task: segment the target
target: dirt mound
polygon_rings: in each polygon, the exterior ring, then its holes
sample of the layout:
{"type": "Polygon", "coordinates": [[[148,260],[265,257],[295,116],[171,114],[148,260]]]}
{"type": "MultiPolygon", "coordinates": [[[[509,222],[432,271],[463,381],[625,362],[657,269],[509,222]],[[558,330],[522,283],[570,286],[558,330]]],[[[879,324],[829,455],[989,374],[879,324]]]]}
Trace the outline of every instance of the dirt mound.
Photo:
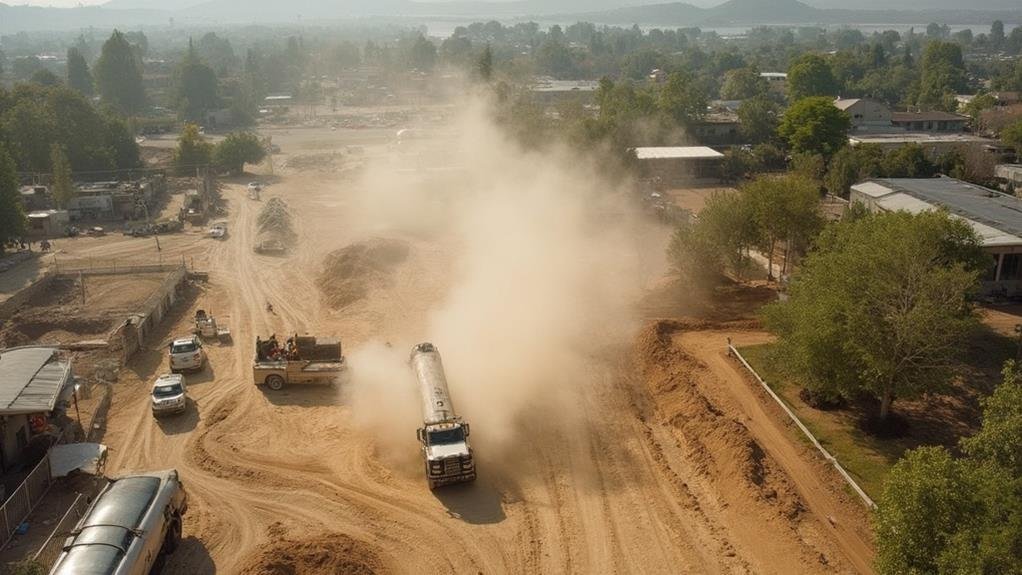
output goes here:
{"type": "Polygon", "coordinates": [[[239,573],[246,575],[368,575],[385,572],[384,564],[373,549],[365,543],[342,534],[334,533],[316,536],[304,537],[300,542],[284,538],[262,547],[261,551],[240,567],[239,573]]]}
{"type": "Polygon", "coordinates": [[[292,222],[292,215],[286,202],[279,198],[271,198],[263,207],[258,215],[257,220],[258,230],[259,234],[273,237],[280,240],[285,241],[292,239],[295,235],[292,222]]]}
{"type": "Polygon", "coordinates": [[[787,518],[792,520],[800,515],[804,506],[790,481],[765,452],[745,425],[727,413],[699,387],[698,379],[706,369],[705,365],[674,345],[672,338],[677,331],[710,326],[712,322],[663,320],[654,322],[640,334],[636,347],[636,359],[649,389],[655,400],[659,415],[674,428],[683,439],[700,473],[731,486],[741,486],[745,497],[753,501],[767,502],[787,518]]]}
{"type": "Polygon", "coordinates": [[[375,238],[367,241],[355,243],[327,255],[323,268],[317,280],[317,284],[327,304],[334,309],[344,308],[366,297],[371,290],[386,284],[394,268],[406,260],[410,250],[407,243],[399,240],[375,238]]]}

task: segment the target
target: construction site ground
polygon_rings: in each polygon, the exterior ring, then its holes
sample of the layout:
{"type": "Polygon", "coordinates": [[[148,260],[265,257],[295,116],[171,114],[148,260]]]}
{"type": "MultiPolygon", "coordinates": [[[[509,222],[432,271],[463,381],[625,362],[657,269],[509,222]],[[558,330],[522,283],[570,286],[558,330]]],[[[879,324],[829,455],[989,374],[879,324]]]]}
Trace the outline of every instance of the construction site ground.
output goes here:
{"type": "MultiPolygon", "coordinates": [[[[147,262],[182,260],[209,273],[209,280],[172,312],[140,353],[120,373],[102,440],[110,448],[107,472],[114,474],[172,467],[178,469],[191,499],[182,542],[165,573],[322,574],[349,573],[870,573],[873,553],[867,512],[725,352],[728,336],[741,346],[766,340],[753,318],[757,308],[777,296],[767,285],[731,286],[699,295],[663,277],[636,304],[643,322],[622,327],[632,345],[592,347],[589,381],[568,391],[579,415],[569,418],[540,411],[516,423],[502,449],[487,450],[485,419],[472,420],[480,478],[473,484],[432,491],[425,486],[414,432],[384,441],[360,423],[368,411],[388,411],[385,399],[375,406],[351,402],[347,387],[294,387],[275,393],[253,385],[251,367],[256,335],[302,332],[342,337],[347,351],[381,342],[416,342],[425,331],[433,309],[447,296],[459,246],[457,237],[397,232],[371,224],[350,202],[351,177],[343,171],[329,176],[277,169],[262,197],[284,197],[295,215],[298,240],[286,256],[255,255],[255,220],[262,203],[248,200],[243,179],[228,181],[223,190],[230,236],[221,242],[191,231],[162,237],[159,253],[152,238],[78,238],[57,243],[66,258],[147,262]],[[193,312],[200,307],[230,321],[234,344],[208,343],[209,366],[188,378],[192,407],[179,418],[153,419],[148,392],[154,377],[168,370],[165,342],[190,331],[193,312]],[[324,296],[323,263],[329,254],[375,237],[398,241],[408,250],[404,258],[335,306],[324,296]]],[[[315,135],[333,146],[345,141],[341,132],[315,135]]],[[[671,230],[655,229],[664,246],[671,230]]]]}

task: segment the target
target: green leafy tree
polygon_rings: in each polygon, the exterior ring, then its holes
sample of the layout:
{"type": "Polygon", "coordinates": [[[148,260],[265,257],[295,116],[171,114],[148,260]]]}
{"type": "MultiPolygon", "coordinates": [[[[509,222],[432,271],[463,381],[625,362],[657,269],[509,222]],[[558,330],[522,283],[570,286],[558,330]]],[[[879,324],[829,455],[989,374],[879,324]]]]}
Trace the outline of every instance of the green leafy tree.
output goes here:
{"type": "Polygon", "coordinates": [[[847,136],[851,126],[851,120],[848,114],[834,106],[829,97],[809,97],[797,101],[786,111],[778,129],[779,135],[786,140],[793,152],[819,154],[828,159],[847,143],[847,136]]]}
{"type": "Polygon", "coordinates": [[[743,186],[741,190],[743,201],[749,205],[754,215],[758,247],[768,255],[768,277],[773,277],[774,257],[778,244],[784,244],[784,262],[781,273],[785,274],[790,254],[803,251],[824,226],[819,209],[820,197],[819,186],[811,179],[798,175],[762,176],[743,186]]]}
{"type": "Polygon", "coordinates": [[[16,171],[16,166],[4,147],[0,144],[0,255],[4,250],[4,245],[8,242],[19,238],[24,234],[26,226],[26,219],[20,199],[16,171]]]}
{"type": "Polygon", "coordinates": [[[880,421],[886,421],[895,398],[907,398],[941,390],[953,377],[953,368],[966,338],[978,321],[969,300],[981,276],[991,265],[990,257],[982,252],[979,238],[966,223],[943,212],[893,212],[842,222],[825,230],[792,283],[789,302],[768,306],[765,315],[769,328],[779,335],[779,349],[791,374],[811,392],[823,397],[854,397],[866,393],[880,400],[880,421]]]}
{"type": "Polygon", "coordinates": [[[749,250],[756,238],[754,214],[749,205],[740,195],[732,192],[717,192],[710,196],[695,222],[681,225],[676,231],[668,248],[668,257],[674,267],[684,278],[697,284],[714,284],[727,269],[739,277],[748,271],[750,264],[749,250]]]}
{"type": "Polygon", "coordinates": [[[973,521],[979,502],[975,496],[977,486],[965,463],[954,459],[944,447],[925,447],[911,451],[895,465],[886,481],[875,518],[875,526],[877,537],[877,569],[882,574],[937,574],[939,559],[963,524],[973,521]]]}
{"type": "Polygon", "coordinates": [[[689,126],[706,115],[707,99],[705,93],[689,74],[678,72],[674,72],[668,76],[667,81],[658,94],[657,105],[661,112],[671,118],[680,126],[689,126]]]}
{"type": "Polygon", "coordinates": [[[194,174],[196,170],[208,166],[212,161],[213,147],[199,132],[198,126],[194,124],[187,124],[182,131],[178,141],[178,146],[175,152],[175,165],[179,174],[194,174]]]}
{"type": "Polygon", "coordinates": [[[934,573],[938,575],[977,574],[998,574],[1019,575],[1022,571],[1018,558],[1022,543],[1022,419],[1022,387],[1016,363],[1010,360],[1004,367],[1004,379],[991,396],[984,400],[981,430],[976,434],[959,442],[965,458],[953,459],[944,447],[925,447],[910,452],[891,470],[874,518],[877,537],[877,569],[883,575],[909,573],[934,573]]]}
{"type": "Polygon", "coordinates": [[[104,101],[115,109],[126,114],[136,114],[142,112],[147,102],[142,80],[142,66],[139,54],[123,34],[116,29],[103,45],[101,55],[95,66],[95,78],[98,91],[104,101]]]}
{"type": "Polygon", "coordinates": [[[48,109],[43,101],[19,98],[2,116],[2,126],[4,135],[11,154],[16,161],[18,166],[24,170],[44,173],[48,171],[50,163],[50,146],[57,136],[58,125],[52,111],[48,109]]]}
{"type": "Polygon", "coordinates": [[[760,96],[742,101],[737,112],[740,123],[740,132],[749,143],[762,143],[771,141],[776,139],[779,117],[778,105],[766,97],[760,96]]]}
{"type": "Polygon", "coordinates": [[[1022,157],[1022,121],[1018,121],[1001,130],[1001,139],[1006,145],[1014,148],[1018,157],[1022,157]]]}
{"type": "Polygon", "coordinates": [[[1003,382],[997,387],[992,395],[982,401],[983,411],[983,420],[981,430],[974,435],[962,441],[964,451],[974,459],[993,462],[1009,471],[1017,477],[1022,477],[1022,373],[1015,361],[1009,361],[1002,372],[1003,382]]]}
{"type": "Polygon", "coordinates": [[[196,122],[204,122],[206,113],[218,107],[220,103],[217,79],[213,69],[201,62],[193,44],[190,40],[188,51],[175,72],[174,102],[181,118],[187,121],[196,122]]]}
{"type": "Polygon", "coordinates": [[[823,96],[833,96],[837,94],[838,88],[832,69],[826,60],[819,55],[810,53],[802,56],[791,65],[788,71],[788,87],[789,97],[793,102],[808,97],[823,96]]]}
{"type": "Polygon", "coordinates": [[[64,150],[59,144],[54,143],[51,147],[51,170],[52,174],[51,193],[55,203],[59,209],[66,209],[76,193],[72,178],[72,173],[70,163],[64,150]]]}
{"type": "Polygon", "coordinates": [[[245,164],[257,164],[263,160],[266,154],[265,147],[256,134],[249,132],[236,132],[227,135],[221,142],[216,145],[213,154],[214,163],[222,170],[232,174],[239,174],[243,172],[245,164]]]}
{"type": "Polygon", "coordinates": [[[94,89],[94,83],[86,61],[77,47],[70,47],[67,52],[67,84],[71,88],[86,96],[92,96],[94,89]]]}
{"type": "Polygon", "coordinates": [[[933,41],[926,45],[922,60],[919,93],[917,105],[924,108],[954,111],[957,106],[955,95],[967,89],[966,71],[961,46],[953,42],[933,41]]]}
{"type": "Polygon", "coordinates": [[[1004,24],[1001,20],[996,20],[992,23],[989,38],[990,45],[996,50],[1001,49],[1004,45],[1006,38],[1005,33],[1004,24]]]}
{"type": "Polygon", "coordinates": [[[721,98],[727,100],[745,100],[758,97],[764,97],[768,92],[769,88],[765,79],[760,76],[759,70],[754,67],[745,67],[727,71],[720,91],[721,98]]]}

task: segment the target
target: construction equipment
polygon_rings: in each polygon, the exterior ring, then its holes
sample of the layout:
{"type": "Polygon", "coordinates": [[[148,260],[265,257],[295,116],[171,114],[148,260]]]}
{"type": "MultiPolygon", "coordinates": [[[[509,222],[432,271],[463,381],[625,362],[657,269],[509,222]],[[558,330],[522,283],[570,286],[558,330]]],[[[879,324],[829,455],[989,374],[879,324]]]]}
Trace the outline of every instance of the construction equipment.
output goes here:
{"type": "Polygon", "coordinates": [[[423,427],[417,430],[417,438],[421,445],[428,485],[430,489],[449,484],[476,480],[476,469],[472,450],[468,441],[470,433],[469,424],[456,414],[450,397],[445,374],[439,353],[433,344],[426,342],[414,347],[409,361],[419,383],[423,414],[423,427]]]}
{"type": "Polygon", "coordinates": [[[279,391],[287,385],[302,384],[313,384],[334,385],[340,375],[346,368],[340,340],[307,336],[299,336],[295,334],[281,344],[273,334],[267,340],[256,339],[256,355],[253,368],[253,378],[256,385],[264,384],[272,390],[279,391]]]}

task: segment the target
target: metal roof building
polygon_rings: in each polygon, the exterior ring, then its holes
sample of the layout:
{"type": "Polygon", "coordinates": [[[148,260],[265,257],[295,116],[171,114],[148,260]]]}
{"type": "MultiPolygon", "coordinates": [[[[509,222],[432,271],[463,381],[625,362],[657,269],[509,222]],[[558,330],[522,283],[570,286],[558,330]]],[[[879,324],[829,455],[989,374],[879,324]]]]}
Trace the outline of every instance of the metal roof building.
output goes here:
{"type": "Polygon", "coordinates": [[[718,159],[723,158],[723,154],[705,146],[682,146],[678,147],[639,147],[635,148],[635,152],[637,159],[641,160],[658,159],[687,159],[691,160],[702,159],[718,159]]]}
{"type": "Polygon", "coordinates": [[[0,416],[39,413],[52,411],[61,397],[73,391],[70,362],[61,360],[55,348],[39,347],[25,347],[0,351],[0,416]]]}
{"type": "Polygon", "coordinates": [[[995,263],[989,276],[983,280],[986,291],[1009,294],[1022,293],[1022,199],[987,188],[952,178],[929,178],[925,179],[873,179],[851,187],[850,202],[860,202],[873,212],[892,211],[906,211],[912,213],[942,209],[967,222],[981,239],[985,251],[991,254],[995,263]]]}

